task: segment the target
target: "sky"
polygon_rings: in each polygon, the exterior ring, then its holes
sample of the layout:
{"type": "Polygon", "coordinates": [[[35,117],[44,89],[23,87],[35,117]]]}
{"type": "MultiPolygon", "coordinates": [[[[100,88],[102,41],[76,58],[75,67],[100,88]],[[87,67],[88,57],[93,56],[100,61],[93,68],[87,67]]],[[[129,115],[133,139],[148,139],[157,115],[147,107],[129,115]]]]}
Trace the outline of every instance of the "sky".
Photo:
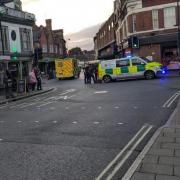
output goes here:
{"type": "Polygon", "coordinates": [[[64,34],[67,34],[77,32],[83,29],[97,24],[102,23],[106,20],[107,20],[113,11],[113,0],[21,0],[23,9],[25,11],[35,14],[36,18],[36,24],[39,25],[45,25],[45,19],[52,19],[52,26],[53,30],[58,29],[64,29],[64,34]]]}

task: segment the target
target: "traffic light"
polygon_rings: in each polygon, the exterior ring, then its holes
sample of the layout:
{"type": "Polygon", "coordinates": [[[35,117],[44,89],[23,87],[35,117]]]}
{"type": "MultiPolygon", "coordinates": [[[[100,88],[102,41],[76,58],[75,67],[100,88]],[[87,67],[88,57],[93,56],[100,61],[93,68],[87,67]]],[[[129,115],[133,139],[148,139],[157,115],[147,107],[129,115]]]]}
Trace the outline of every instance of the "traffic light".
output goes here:
{"type": "Polygon", "coordinates": [[[17,53],[17,49],[18,48],[14,47],[12,49],[13,54],[11,56],[13,60],[17,60],[18,52],[17,53]]]}
{"type": "Polygon", "coordinates": [[[139,48],[139,40],[137,36],[133,36],[132,39],[132,48],[137,49],[135,48],[139,48]]]}

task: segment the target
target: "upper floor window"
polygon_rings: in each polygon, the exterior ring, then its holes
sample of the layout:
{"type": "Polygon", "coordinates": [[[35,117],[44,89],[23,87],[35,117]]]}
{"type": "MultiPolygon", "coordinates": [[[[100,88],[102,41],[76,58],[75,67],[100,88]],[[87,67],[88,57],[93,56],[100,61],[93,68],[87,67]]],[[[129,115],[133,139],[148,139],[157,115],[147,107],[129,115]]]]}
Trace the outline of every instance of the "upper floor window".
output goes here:
{"type": "Polygon", "coordinates": [[[159,28],[159,24],[158,11],[159,10],[156,9],[152,10],[152,19],[153,25],[153,29],[158,29],[159,28]]]}
{"type": "Polygon", "coordinates": [[[31,30],[24,28],[20,28],[20,32],[21,42],[22,51],[31,51],[32,50],[31,45],[31,30]]]}
{"type": "Polygon", "coordinates": [[[2,41],[3,43],[4,51],[9,51],[9,38],[8,31],[8,27],[4,26],[2,26],[2,37],[1,36],[0,34],[0,49],[2,52],[2,41]],[[2,38],[3,37],[3,40],[2,38]]]}
{"type": "Polygon", "coordinates": [[[54,53],[53,45],[51,43],[50,46],[50,53],[54,53]]]}
{"type": "Polygon", "coordinates": [[[42,47],[42,49],[43,53],[47,53],[47,44],[43,44],[42,47]]]}
{"type": "Polygon", "coordinates": [[[176,16],[175,7],[168,7],[164,9],[164,26],[167,27],[171,27],[175,26],[176,22],[176,16]]]}
{"type": "Polygon", "coordinates": [[[136,32],[136,15],[132,15],[132,31],[133,33],[136,32]]]}

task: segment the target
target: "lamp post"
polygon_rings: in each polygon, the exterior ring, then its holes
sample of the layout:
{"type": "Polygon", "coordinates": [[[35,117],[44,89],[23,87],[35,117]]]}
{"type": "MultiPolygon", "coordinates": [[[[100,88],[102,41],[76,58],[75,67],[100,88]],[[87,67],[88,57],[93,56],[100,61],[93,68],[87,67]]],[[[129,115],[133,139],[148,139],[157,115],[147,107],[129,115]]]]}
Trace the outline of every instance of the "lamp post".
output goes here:
{"type": "Polygon", "coordinates": [[[177,23],[178,27],[177,32],[177,50],[178,60],[180,60],[179,57],[180,59],[180,13],[179,4],[179,0],[177,0],[177,23]]]}

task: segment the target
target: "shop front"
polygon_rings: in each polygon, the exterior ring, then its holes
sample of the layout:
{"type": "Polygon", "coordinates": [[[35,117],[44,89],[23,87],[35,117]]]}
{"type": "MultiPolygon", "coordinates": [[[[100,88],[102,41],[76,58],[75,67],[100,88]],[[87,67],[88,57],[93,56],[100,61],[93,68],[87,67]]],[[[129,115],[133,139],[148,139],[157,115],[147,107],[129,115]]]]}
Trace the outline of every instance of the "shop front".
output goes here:
{"type": "Polygon", "coordinates": [[[55,58],[44,58],[41,60],[39,60],[39,67],[42,73],[43,74],[49,78],[49,79],[53,79],[55,76],[55,58]]]}

